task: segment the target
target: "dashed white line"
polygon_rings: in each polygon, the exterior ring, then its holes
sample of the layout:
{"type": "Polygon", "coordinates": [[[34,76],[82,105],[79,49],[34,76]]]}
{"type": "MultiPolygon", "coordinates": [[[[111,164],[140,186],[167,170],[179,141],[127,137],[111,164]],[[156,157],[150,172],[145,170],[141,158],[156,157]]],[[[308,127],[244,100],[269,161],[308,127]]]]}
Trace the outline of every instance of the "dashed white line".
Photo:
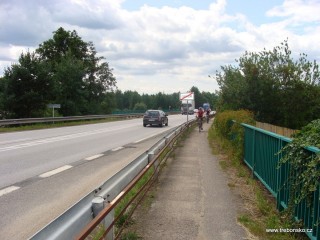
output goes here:
{"type": "Polygon", "coordinates": [[[20,188],[20,187],[15,186],[12,186],[8,187],[4,189],[0,190],[0,197],[4,195],[14,191],[20,188]]]}
{"type": "Polygon", "coordinates": [[[85,160],[90,161],[98,158],[104,155],[105,154],[99,154],[89,157],[85,158],[85,160]]]}
{"type": "Polygon", "coordinates": [[[122,147],[118,147],[111,150],[112,151],[117,151],[123,149],[125,147],[120,146],[122,147]]]}
{"type": "Polygon", "coordinates": [[[135,143],[139,143],[149,138],[149,137],[145,138],[144,138],[134,142],[135,143]]]}
{"type": "Polygon", "coordinates": [[[33,140],[29,142],[19,144],[5,147],[0,147],[0,152],[8,151],[18,149],[35,146],[39,145],[44,144],[62,141],[72,139],[89,136],[91,135],[104,133],[108,132],[112,132],[128,128],[128,126],[121,126],[119,127],[107,128],[90,131],[83,132],[70,134],[62,136],[53,137],[49,137],[44,139],[38,140],[33,140]]]}
{"type": "Polygon", "coordinates": [[[30,138],[22,138],[20,139],[14,140],[4,141],[0,142],[0,144],[9,144],[18,142],[22,142],[28,140],[30,140],[30,138]]]}
{"type": "Polygon", "coordinates": [[[51,171],[49,171],[40,175],[39,176],[39,177],[44,178],[49,177],[53,175],[57,174],[68,169],[72,168],[72,166],[70,165],[66,165],[64,166],[63,166],[59,168],[55,169],[51,171]]]}

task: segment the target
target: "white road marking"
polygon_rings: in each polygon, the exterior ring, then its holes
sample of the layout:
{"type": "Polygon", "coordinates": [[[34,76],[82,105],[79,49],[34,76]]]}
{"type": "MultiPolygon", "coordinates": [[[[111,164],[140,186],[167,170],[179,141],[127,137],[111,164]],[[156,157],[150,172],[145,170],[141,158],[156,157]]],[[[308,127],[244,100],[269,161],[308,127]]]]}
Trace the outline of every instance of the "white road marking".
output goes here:
{"type": "Polygon", "coordinates": [[[128,128],[128,126],[119,126],[121,127],[116,127],[101,129],[90,131],[83,132],[65,135],[64,136],[52,137],[44,139],[31,141],[30,142],[6,147],[0,147],[0,152],[1,152],[18,149],[23,148],[40,145],[43,144],[57,142],[65,140],[73,139],[81,137],[84,137],[96,134],[100,134],[103,133],[116,131],[128,128]]]}
{"type": "Polygon", "coordinates": [[[3,143],[3,145],[8,144],[20,142],[26,141],[31,139],[29,138],[21,138],[23,139],[12,140],[4,141],[0,142],[1,146],[3,143]]]}
{"type": "Polygon", "coordinates": [[[70,165],[66,165],[64,166],[63,166],[59,168],[55,169],[51,171],[49,171],[40,175],[39,176],[39,177],[44,178],[49,177],[53,175],[57,174],[73,167],[70,165]]]}
{"type": "Polygon", "coordinates": [[[11,186],[9,187],[8,187],[4,189],[0,190],[0,197],[4,195],[19,189],[20,187],[15,186],[11,186]]]}
{"type": "Polygon", "coordinates": [[[111,150],[112,151],[117,151],[123,149],[125,147],[120,146],[122,147],[118,147],[111,150]]]}
{"type": "Polygon", "coordinates": [[[144,138],[134,142],[135,143],[139,143],[149,138],[150,137],[145,137],[147,138],[144,138]]]}
{"type": "Polygon", "coordinates": [[[105,154],[99,154],[89,157],[85,158],[85,160],[90,161],[98,158],[104,155],[105,154]]]}

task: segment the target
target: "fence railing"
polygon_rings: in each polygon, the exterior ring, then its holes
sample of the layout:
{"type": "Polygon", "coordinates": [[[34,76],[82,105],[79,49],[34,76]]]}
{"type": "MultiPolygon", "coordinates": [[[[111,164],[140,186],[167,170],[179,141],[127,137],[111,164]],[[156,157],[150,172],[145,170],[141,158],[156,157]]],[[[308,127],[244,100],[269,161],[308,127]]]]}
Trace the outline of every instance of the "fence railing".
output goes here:
{"type": "Polygon", "coordinates": [[[293,134],[297,132],[297,130],[295,130],[287,128],[274,125],[268,123],[258,122],[257,120],[256,125],[256,127],[259,128],[263,129],[267,131],[273,132],[275,133],[286,137],[291,138],[293,134]]]}
{"type": "MultiPolygon", "coordinates": [[[[260,180],[276,199],[278,209],[280,210],[288,208],[290,192],[289,177],[290,164],[289,163],[278,165],[283,153],[279,153],[282,148],[291,141],[291,139],[277,134],[242,123],[245,130],[244,137],[244,161],[252,171],[252,174],[260,180]]],[[[295,219],[302,222],[306,230],[305,232],[310,239],[315,240],[320,240],[320,211],[319,186],[318,186],[311,201],[311,204],[307,204],[305,199],[295,206],[295,219]]],[[[311,155],[315,156],[320,153],[320,149],[313,147],[306,147],[306,151],[311,155]]]]}

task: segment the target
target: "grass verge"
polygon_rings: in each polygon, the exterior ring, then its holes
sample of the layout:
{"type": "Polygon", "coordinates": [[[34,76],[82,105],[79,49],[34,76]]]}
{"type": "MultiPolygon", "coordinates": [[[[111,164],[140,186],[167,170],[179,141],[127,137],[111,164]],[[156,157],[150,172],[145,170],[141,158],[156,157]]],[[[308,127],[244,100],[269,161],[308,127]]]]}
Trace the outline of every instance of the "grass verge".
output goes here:
{"type": "Polygon", "coordinates": [[[240,195],[243,200],[243,208],[240,215],[238,217],[238,222],[248,230],[251,239],[280,240],[296,240],[300,239],[305,240],[310,239],[303,233],[294,233],[267,232],[267,229],[274,229],[280,231],[280,229],[287,229],[298,228],[298,226],[288,218],[287,212],[279,212],[276,208],[276,203],[273,197],[264,187],[259,181],[253,178],[250,171],[239,157],[233,150],[232,146],[229,141],[219,137],[216,132],[213,124],[208,133],[208,140],[212,149],[212,153],[218,156],[220,166],[229,175],[229,181],[228,185],[232,191],[236,191],[240,195]]]}
{"type": "MultiPolygon", "coordinates": [[[[115,209],[115,218],[118,217],[123,210],[129,203],[133,198],[133,197],[137,195],[139,191],[147,182],[152,176],[154,173],[154,169],[152,166],[146,173],[136,184],[121,201],[117,205],[115,209]]],[[[117,233],[120,228],[125,227],[133,223],[132,221],[134,221],[130,217],[135,205],[139,204],[139,202],[137,198],[126,210],[120,217],[115,226],[116,226],[115,232],[117,233]]],[[[121,239],[138,239],[139,236],[134,232],[124,232],[126,233],[122,234],[121,239]]]]}

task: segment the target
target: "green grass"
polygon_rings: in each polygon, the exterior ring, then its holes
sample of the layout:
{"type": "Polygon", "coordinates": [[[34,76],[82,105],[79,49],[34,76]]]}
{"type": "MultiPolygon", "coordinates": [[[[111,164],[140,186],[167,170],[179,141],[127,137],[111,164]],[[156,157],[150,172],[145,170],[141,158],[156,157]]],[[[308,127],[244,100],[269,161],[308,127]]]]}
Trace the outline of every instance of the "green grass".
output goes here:
{"type": "Polygon", "coordinates": [[[243,214],[238,217],[238,221],[246,227],[248,228],[251,233],[255,236],[260,236],[262,235],[261,230],[263,227],[261,226],[261,222],[257,221],[250,216],[251,215],[245,214],[243,214]]]}
{"type": "Polygon", "coordinates": [[[309,239],[304,233],[300,234],[282,233],[267,233],[265,229],[296,228],[292,223],[292,221],[287,217],[286,212],[280,213],[276,208],[276,204],[275,200],[260,183],[256,179],[252,178],[251,171],[246,167],[233,148],[231,143],[224,139],[218,136],[213,126],[209,129],[208,140],[212,149],[212,153],[224,158],[219,163],[223,171],[227,172],[230,177],[232,175],[231,182],[227,183],[230,188],[239,190],[244,200],[245,207],[241,214],[237,218],[239,223],[246,227],[251,234],[260,239],[269,240],[286,240],[309,239]]]}
{"type": "Polygon", "coordinates": [[[117,205],[115,209],[115,217],[119,216],[120,212],[125,208],[130,200],[135,196],[142,187],[149,179],[153,173],[154,172],[154,168],[152,167],[150,168],[149,168],[145,175],[139,180],[136,184],[126,195],[117,205]]]}
{"type": "Polygon", "coordinates": [[[103,236],[105,229],[103,224],[99,224],[97,228],[96,226],[96,229],[90,234],[88,238],[94,240],[98,240],[103,236]]]}
{"type": "MultiPolygon", "coordinates": [[[[133,206],[132,205],[127,208],[125,212],[121,215],[120,215],[123,210],[124,210],[131,200],[139,191],[151,177],[154,171],[154,167],[150,167],[146,173],[136,184],[124,197],[116,206],[114,212],[115,212],[114,217],[115,218],[119,217],[119,218],[115,224],[115,233],[117,234],[122,227],[126,227],[134,223],[132,219],[128,217],[131,215],[129,214],[133,206]]],[[[104,234],[105,230],[104,226],[101,224],[90,234],[89,239],[95,240],[98,239],[104,234]]],[[[140,239],[138,235],[134,232],[126,232],[121,234],[120,239],[127,240],[133,240],[140,239]]]]}
{"type": "Polygon", "coordinates": [[[135,240],[142,239],[142,238],[138,236],[135,232],[129,232],[122,235],[124,236],[121,236],[121,240],[135,240]]]}
{"type": "MultiPolygon", "coordinates": [[[[134,204],[138,204],[133,202],[133,205],[129,206],[126,210],[122,215],[120,215],[121,213],[129,203],[132,199],[146,183],[152,176],[154,172],[154,167],[150,167],[146,173],[136,184],[126,195],[117,205],[115,208],[115,218],[119,216],[119,218],[115,225],[116,227],[115,232],[117,233],[121,228],[126,227],[134,223],[132,219],[130,218],[129,217],[132,210],[134,204]]],[[[121,240],[122,239],[127,239],[129,240],[134,239],[138,239],[135,233],[131,232],[126,232],[121,235],[121,240]]]]}

